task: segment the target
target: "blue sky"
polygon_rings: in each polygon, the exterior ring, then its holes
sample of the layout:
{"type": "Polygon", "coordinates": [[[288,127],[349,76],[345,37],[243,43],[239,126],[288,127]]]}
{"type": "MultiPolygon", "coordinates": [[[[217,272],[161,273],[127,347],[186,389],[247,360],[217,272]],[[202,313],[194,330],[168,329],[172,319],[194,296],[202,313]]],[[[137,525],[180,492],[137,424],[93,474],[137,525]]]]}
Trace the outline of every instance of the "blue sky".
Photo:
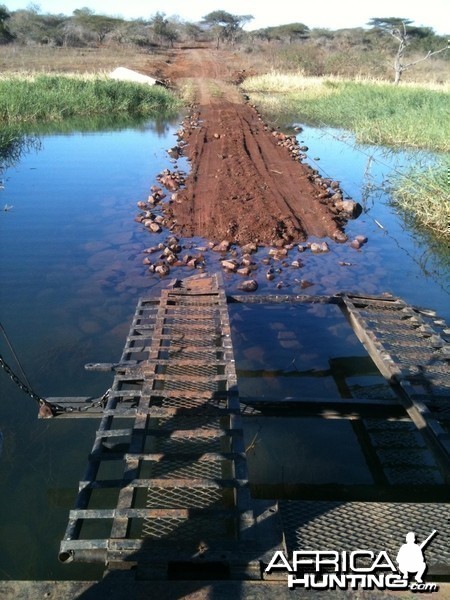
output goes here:
{"type": "MultiPolygon", "coordinates": [[[[222,9],[234,14],[251,14],[255,18],[247,28],[252,29],[292,22],[302,22],[311,28],[318,27],[333,29],[348,27],[364,26],[371,17],[402,17],[412,19],[416,25],[430,26],[439,34],[450,33],[450,25],[448,16],[450,9],[448,0],[428,0],[421,2],[406,0],[377,0],[371,3],[363,0],[349,2],[344,0],[306,0],[302,2],[290,0],[278,0],[274,2],[264,2],[260,0],[213,0],[206,2],[179,0],[132,0],[111,2],[111,0],[43,0],[35,2],[43,12],[71,14],[77,8],[88,7],[100,14],[117,15],[127,18],[147,18],[159,11],[171,16],[176,14],[186,20],[197,21],[213,10],[222,9]]],[[[28,7],[30,0],[0,0],[0,4],[4,4],[11,11],[28,7]]]]}

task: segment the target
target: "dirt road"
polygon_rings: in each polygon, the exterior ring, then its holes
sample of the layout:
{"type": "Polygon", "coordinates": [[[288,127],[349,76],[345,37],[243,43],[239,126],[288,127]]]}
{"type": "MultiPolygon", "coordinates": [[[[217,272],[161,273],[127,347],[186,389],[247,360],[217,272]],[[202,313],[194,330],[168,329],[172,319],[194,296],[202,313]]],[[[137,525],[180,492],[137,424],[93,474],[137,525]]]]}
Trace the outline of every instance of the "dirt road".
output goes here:
{"type": "Polygon", "coordinates": [[[286,136],[266,126],[255,109],[248,105],[232,80],[236,70],[226,55],[211,49],[175,50],[171,61],[164,74],[175,82],[187,84],[194,94],[195,100],[192,112],[186,120],[182,137],[186,144],[183,151],[191,162],[191,171],[186,183],[186,188],[177,192],[175,201],[168,206],[166,214],[177,232],[184,236],[200,236],[219,241],[223,239],[240,244],[255,242],[278,245],[305,240],[307,236],[329,237],[341,242],[347,240],[342,231],[345,220],[335,205],[340,196],[318,178],[307,165],[300,163],[298,146],[294,136],[286,136]]]}

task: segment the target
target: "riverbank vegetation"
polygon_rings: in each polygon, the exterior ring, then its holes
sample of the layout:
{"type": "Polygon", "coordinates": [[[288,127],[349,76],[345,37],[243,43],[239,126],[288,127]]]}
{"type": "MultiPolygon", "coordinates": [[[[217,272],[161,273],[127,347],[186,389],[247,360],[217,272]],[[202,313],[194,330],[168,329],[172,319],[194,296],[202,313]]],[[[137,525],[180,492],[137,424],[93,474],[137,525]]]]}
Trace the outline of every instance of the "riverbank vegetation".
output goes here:
{"type": "Polygon", "coordinates": [[[299,75],[271,74],[247,79],[242,86],[256,104],[265,112],[272,115],[284,113],[295,115],[296,120],[322,126],[329,125],[349,129],[355,133],[357,141],[362,143],[379,144],[395,147],[407,147],[424,148],[439,151],[450,151],[450,122],[448,118],[449,94],[449,87],[444,85],[427,87],[414,85],[393,86],[387,82],[373,81],[348,81],[335,78],[310,78],[299,75]]]}
{"type": "Polygon", "coordinates": [[[392,185],[392,204],[404,212],[407,218],[412,216],[415,222],[432,230],[440,236],[450,239],[450,204],[448,191],[449,187],[449,176],[450,164],[441,163],[422,170],[413,169],[396,178],[392,185]]]}
{"type": "Polygon", "coordinates": [[[178,105],[178,101],[173,93],[161,86],[146,86],[139,84],[110,80],[106,76],[54,75],[39,74],[32,76],[14,76],[0,79],[0,123],[6,125],[25,124],[46,121],[60,121],[73,117],[87,117],[106,114],[110,116],[123,114],[138,116],[166,113],[175,109],[178,105]]]}
{"type": "MultiPolygon", "coordinates": [[[[448,152],[450,148],[450,121],[448,117],[449,95],[449,85],[409,84],[397,86],[381,81],[348,81],[337,78],[312,78],[299,74],[272,74],[249,78],[241,86],[250,96],[251,100],[274,122],[280,115],[292,122],[305,122],[320,126],[334,126],[354,131],[357,142],[401,148],[409,147],[426,149],[437,152],[448,152]]],[[[440,236],[450,239],[450,212],[448,167],[441,163],[425,168],[420,163],[403,174],[396,174],[391,186],[392,204],[420,226],[424,226],[440,236]]]]}

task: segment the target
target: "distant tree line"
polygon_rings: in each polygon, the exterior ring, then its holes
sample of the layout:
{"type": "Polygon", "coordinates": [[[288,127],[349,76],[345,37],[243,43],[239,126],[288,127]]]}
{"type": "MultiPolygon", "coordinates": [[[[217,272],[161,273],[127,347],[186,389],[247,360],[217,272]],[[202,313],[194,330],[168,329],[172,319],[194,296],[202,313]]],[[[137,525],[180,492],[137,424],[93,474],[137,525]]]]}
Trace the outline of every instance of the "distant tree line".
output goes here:
{"type": "Polygon", "coordinates": [[[363,72],[376,76],[386,73],[386,65],[395,72],[395,82],[399,82],[404,71],[412,66],[444,51],[448,47],[447,37],[436,35],[432,28],[415,26],[410,19],[392,18],[372,18],[368,23],[368,28],[355,28],[332,30],[316,28],[311,30],[304,23],[291,23],[249,31],[243,29],[253,19],[253,15],[234,15],[222,10],[210,11],[199,23],[187,22],[177,16],[167,17],[165,13],[159,12],[150,17],[130,20],[99,14],[88,8],[77,9],[69,16],[61,14],[44,14],[38,5],[31,4],[25,9],[11,11],[4,5],[0,5],[0,44],[39,45],[58,47],[97,47],[114,44],[134,46],[148,50],[159,47],[172,47],[177,43],[181,44],[202,42],[231,47],[239,46],[245,53],[274,51],[286,64],[303,71],[309,75],[321,75],[331,73],[345,75],[355,72],[355,65],[360,65],[363,72]]]}
{"type": "Polygon", "coordinates": [[[433,51],[447,39],[443,36],[437,36],[431,27],[414,27],[411,20],[395,18],[374,18],[369,21],[370,29],[357,28],[336,30],[310,29],[302,23],[292,23],[245,32],[242,28],[253,19],[253,15],[234,15],[222,10],[217,10],[205,15],[199,23],[187,22],[176,16],[168,18],[164,13],[158,12],[147,19],[140,18],[131,20],[99,14],[88,8],[75,9],[70,16],[59,14],[43,14],[38,4],[29,4],[26,9],[11,11],[4,5],[0,5],[0,43],[15,43],[31,45],[72,46],[100,45],[110,42],[133,44],[140,46],[172,45],[177,41],[214,41],[216,45],[259,40],[269,44],[289,44],[313,39],[327,44],[349,42],[366,48],[385,42],[385,33],[399,28],[400,23],[404,23],[410,44],[414,49],[424,49],[433,51]]]}
{"type": "Polygon", "coordinates": [[[177,42],[216,41],[217,45],[221,43],[235,44],[238,39],[244,36],[243,25],[252,19],[251,15],[233,15],[222,10],[209,13],[200,23],[185,22],[176,16],[168,18],[164,12],[158,12],[147,19],[140,18],[131,20],[99,14],[88,8],[81,8],[73,11],[72,15],[68,16],[61,14],[43,14],[37,4],[31,4],[25,9],[11,11],[4,5],[0,5],[0,44],[45,45],[56,47],[80,47],[105,45],[113,43],[135,45],[139,47],[172,46],[177,42]]]}

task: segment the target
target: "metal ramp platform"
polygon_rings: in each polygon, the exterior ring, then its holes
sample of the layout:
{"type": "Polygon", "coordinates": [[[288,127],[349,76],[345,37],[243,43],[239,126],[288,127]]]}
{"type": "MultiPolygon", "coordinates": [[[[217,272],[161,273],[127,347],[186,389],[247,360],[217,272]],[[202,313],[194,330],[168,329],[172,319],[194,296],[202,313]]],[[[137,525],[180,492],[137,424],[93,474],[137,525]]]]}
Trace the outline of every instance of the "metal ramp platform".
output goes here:
{"type": "Polygon", "coordinates": [[[445,461],[450,465],[450,435],[441,422],[450,420],[450,330],[442,320],[437,318],[433,312],[413,308],[400,299],[390,297],[382,299],[351,295],[343,295],[341,307],[357,335],[384,376],[397,389],[399,398],[413,421],[437,447],[445,461]]]}
{"type": "MultiPolygon", "coordinates": [[[[162,291],[160,299],[142,299],[139,303],[120,363],[115,368],[114,381],[89,460],[89,467],[80,487],[75,510],[70,511],[69,522],[60,550],[60,560],[102,561],[111,568],[137,565],[146,578],[167,578],[173,570],[189,568],[190,573],[207,568],[222,577],[241,577],[260,578],[260,557],[262,553],[255,529],[256,519],[275,518],[277,509],[272,507],[270,515],[255,515],[250,496],[234,360],[225,294],[214,278],[196,280],[162,291]],[[123,425],[123,417],[133,413],[135,418],[126,429],[123,425]],[[114,503],[115,508],[90,508],[103,502],[114,503]]],[[[103,370],[105,365],[89,365],[103,370]]]]}
{"type": "Polygon", "coordinates": [[[298,548],[329,549],[328,539],[335,550],[361,548],[393,551],[414,523],[420,536],[435,528],[442,534],[433,549],[430,573],[450,576],[450,555],[440,547],[448,545],[448,498],[450,477],[450,379],[449,356],[450,329],[431,312],[414,308],[393,296],[372,297],[344,294],[326,297],[283,295],[264,296],[251,295],[227,296],[215,276],[174,282],[156,298],[143,298],[139,302],[121,359],[117,364],[89,364],[88,369],[114,371],[114,380],[106,405],[87,412],[84,407],[97,404],[86,398],[48,400],[81,408],[60,416],[102,416],[76,503],[60,548],[60,560],[105,563],[109,570],[136,567],[138,579],[214,578],[221,579],[260,579],[275,550],[291,551],[298,548]],[[283,399],[239,398],[227,303],[280,304],[313,303],[337,305],[388,383],[390,397],[332,399],[303,397],[283,399]],[[295,407],[295,415],[348,419],[374,482],[367,488],[302,489],[303,497],[289,500],[275,494],[264,497],[275,500],[254,500],[251,496],[242,424],[247,415],[263,415],[274,408],[281,412],[295,407]]]}

